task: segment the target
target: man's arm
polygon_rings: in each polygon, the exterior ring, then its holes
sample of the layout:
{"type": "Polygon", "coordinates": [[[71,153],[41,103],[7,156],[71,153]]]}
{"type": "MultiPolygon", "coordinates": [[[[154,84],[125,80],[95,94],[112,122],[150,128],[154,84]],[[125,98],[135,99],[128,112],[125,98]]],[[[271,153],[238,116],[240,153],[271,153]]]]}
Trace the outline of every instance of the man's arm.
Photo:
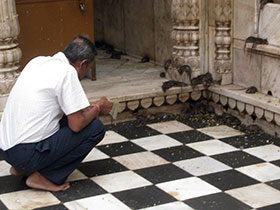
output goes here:
{"type": "Polygon", "coordinates": [[[67,116],[68,118],[68,125],[70,129],[74,132],[78,132],[88,125],[93,119],[98,118],[100,114],[104,114],[105,115],[109,114],[109,113],[112,108],[112,103],[108,101],[106,97],[102,97],[97,103],[93,105],[82,110],[80,110],[67,116]]]}

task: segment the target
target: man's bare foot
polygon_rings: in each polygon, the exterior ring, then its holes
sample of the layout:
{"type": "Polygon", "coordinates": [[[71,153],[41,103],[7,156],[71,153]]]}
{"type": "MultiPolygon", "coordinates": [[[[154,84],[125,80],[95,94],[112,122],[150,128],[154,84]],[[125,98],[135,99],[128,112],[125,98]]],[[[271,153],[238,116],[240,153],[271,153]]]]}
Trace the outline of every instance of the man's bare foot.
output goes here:
{"type": "Polygon", "coordinates": [[[26,172],[19,170],[14,167],[11,167],[10,169],[10,173],[15,176],[29,176],[30,174],[26,172]]]}
{"type": "Polygon", "coordinates": [[[68,190],[67,189],[71,186],[70,185],[69,183],[65,183],[61,185],[57,185],[53,183],[49,180],[43,176],[38,172],[34,172],[28,177],[26,181],[26,185],[32,188],[37,189],[49,191],[55,192],[68,190]]]}

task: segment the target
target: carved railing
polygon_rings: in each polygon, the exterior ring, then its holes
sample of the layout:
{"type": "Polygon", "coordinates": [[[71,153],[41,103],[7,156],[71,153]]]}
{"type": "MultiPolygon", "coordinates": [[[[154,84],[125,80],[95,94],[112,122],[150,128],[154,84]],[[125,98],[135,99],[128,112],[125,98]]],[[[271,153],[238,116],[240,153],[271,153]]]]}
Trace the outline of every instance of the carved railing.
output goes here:
{"type": "Polygon", "coordinates": [[[16,12],[15,0],[0,0],[0,11],[1,9],[0,16],[0,97],[7,96],[14,84],[18,76],[19,63],[21,56],[21,51],[18,47],[18,43],[16,41],[17,37],[19,34],[19,29],[18,16],[16,12]]]}

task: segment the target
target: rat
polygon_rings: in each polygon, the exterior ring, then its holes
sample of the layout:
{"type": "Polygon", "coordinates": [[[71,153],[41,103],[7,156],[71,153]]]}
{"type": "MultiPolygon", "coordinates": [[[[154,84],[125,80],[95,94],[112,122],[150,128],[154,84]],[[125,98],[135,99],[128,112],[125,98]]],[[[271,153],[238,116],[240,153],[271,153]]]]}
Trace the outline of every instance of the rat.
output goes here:
{"type": "Polygon", "coordinates": [[[257,88],[253,86],[250,86],[252,87],[247,88],[245,92],[248,94],[254,94],[254,93],[258,92],[257,88]]]}
{"type": "Polygon", "coordinates": [[[244,49],[245,50],[248,43],[253,43],[252,48],[252,49],[257,48],[255,47],[259,44],[268,44],[268,40],[266,39],[259,38],[259,37],[250,36],[245,40],[244,49]]]}

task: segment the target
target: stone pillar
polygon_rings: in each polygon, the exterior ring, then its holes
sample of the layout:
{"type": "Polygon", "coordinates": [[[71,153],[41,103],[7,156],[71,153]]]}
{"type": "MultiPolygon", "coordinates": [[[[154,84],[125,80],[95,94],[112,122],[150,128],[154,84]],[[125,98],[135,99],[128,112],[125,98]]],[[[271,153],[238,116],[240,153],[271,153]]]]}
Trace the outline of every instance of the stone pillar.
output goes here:
{"type": "Polygon", "coordinates": [[[233,76],[232,73],[232,36],[232,4],[231,0],[216,0],[215,5],[215,42],[216,49],[214,66],[216,73],[217,78],[221,79],[221,84],[224,85],[231,84],[233,76]]]}
{"type": "Polygon", "coordinates": [[[4,106],[8,95],[16,80],[19,74],[18,71],[19,67],[19,63],[21,56],[21,51],[18,47],[18,43],[16,41],[17,37],[19,34],[19,27],[18,16],[16,10],[15,0],[1,0],[0,3],[0,112],[3,111],[4,106]]]}
{"type": "Polygon", "coordinates": [[[173,29],[172,33],[173,47],[171,66],[169,69],[169,74],[172,80],[176,80],[183,81],[190,84],[189,78],[185,72],[181,73],[178,72],[179,67],[187,64],[191,67],[192,71],[192,77],[197,77],[200,73],[200,56],[199,52],[200,32],[200,9],[201,5],[200,0],[172,0],[172,15],[173,29]]]}

